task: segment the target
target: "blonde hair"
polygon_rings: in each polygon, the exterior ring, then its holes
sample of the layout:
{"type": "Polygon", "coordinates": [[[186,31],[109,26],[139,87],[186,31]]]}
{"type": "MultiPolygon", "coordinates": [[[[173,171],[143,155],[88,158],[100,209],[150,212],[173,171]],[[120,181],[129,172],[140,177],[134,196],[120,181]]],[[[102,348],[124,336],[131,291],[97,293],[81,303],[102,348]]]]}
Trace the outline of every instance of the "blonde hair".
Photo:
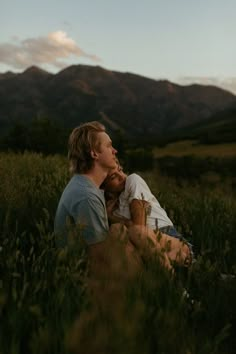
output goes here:
{"type": "Polygon", "coordinates": [[[91,155],[91,150],[95,149],[99,149],[100,143],[98,137],[98,133],[105,132],[106,130],[104,126],[100,123],[96,121],[90,121],[92,122],[85,123],[75,128],[72,132],[69,137],[68,144],[68,157],[70,165],[69,169],[72,174],[77,173],[86,173],[92,168],[94,161],[91,155]]]}

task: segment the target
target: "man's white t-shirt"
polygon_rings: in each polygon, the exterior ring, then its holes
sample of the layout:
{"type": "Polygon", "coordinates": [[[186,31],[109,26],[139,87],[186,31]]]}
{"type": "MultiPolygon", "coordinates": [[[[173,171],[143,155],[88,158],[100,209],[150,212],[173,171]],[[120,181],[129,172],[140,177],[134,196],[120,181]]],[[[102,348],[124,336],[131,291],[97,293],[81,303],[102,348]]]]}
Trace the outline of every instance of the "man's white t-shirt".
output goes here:
{"type": "Polygon", "coordinates": [[[157,229],[168,226],[173,226],[173,224],[167,215],[165,211],[160,205],[158,201],[155,197],[151,192],[148,186],[144,180],[138,175],[134,173],[128,176],[126,180],[125,189],[120,195],[119,200],[119,207],[114,211],[114,215],[120,216],[129,219],[131,219],[130,211],[129,206],[133,199],[143,200],[149,203],[148,211],[147,216],[147,226],[154,230],[157,229]]]}

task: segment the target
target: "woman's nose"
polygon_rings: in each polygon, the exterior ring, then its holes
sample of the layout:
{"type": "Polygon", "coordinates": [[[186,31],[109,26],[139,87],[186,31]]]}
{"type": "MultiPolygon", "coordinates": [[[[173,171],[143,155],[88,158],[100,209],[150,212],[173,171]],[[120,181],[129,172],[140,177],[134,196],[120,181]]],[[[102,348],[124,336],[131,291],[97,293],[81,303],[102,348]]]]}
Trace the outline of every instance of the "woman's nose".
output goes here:
{"type": "Polygon", "coordinates": [[[113,154],[117,154],[118,151],[113,147],[113,154]]]}
{"type": "Polygon", "coordinates": [[[124,176],[123,172],[120,172],[119,175],[119,180],[122,181],[124,180],[124,176]]]}

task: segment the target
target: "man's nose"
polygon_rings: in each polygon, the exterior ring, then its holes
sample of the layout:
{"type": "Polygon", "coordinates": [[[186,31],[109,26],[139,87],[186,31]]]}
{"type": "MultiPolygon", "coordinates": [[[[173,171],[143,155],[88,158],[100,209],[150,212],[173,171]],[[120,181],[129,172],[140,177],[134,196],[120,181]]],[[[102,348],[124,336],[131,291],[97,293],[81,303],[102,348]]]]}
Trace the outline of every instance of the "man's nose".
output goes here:
{"type": "Polygon", "coordinates": [[[118,151],[113,147],[113,154],[117,154],[118,151]]]}

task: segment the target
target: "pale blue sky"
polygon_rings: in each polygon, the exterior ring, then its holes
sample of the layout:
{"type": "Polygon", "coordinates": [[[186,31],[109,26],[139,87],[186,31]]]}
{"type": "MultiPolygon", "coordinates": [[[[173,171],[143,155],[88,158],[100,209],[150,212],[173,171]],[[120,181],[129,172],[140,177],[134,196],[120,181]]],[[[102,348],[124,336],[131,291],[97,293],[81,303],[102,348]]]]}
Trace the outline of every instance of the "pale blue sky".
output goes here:
{"type": "Polygon", "coordinates": [[[21,72],[30,65],[37,65],[51,72],[55,72],[71,64],[77,64],[100,65],[104,68],[123,72],[130,72],[157,79],[167,79],[173,82],[188,83],[192,81],[206,83],[211,83],[223,86],[227,84],[236,88],[236,0],[230,0],[130,0],[86,0],[0,0],[0,73],[8,70],[21,72]]]}

